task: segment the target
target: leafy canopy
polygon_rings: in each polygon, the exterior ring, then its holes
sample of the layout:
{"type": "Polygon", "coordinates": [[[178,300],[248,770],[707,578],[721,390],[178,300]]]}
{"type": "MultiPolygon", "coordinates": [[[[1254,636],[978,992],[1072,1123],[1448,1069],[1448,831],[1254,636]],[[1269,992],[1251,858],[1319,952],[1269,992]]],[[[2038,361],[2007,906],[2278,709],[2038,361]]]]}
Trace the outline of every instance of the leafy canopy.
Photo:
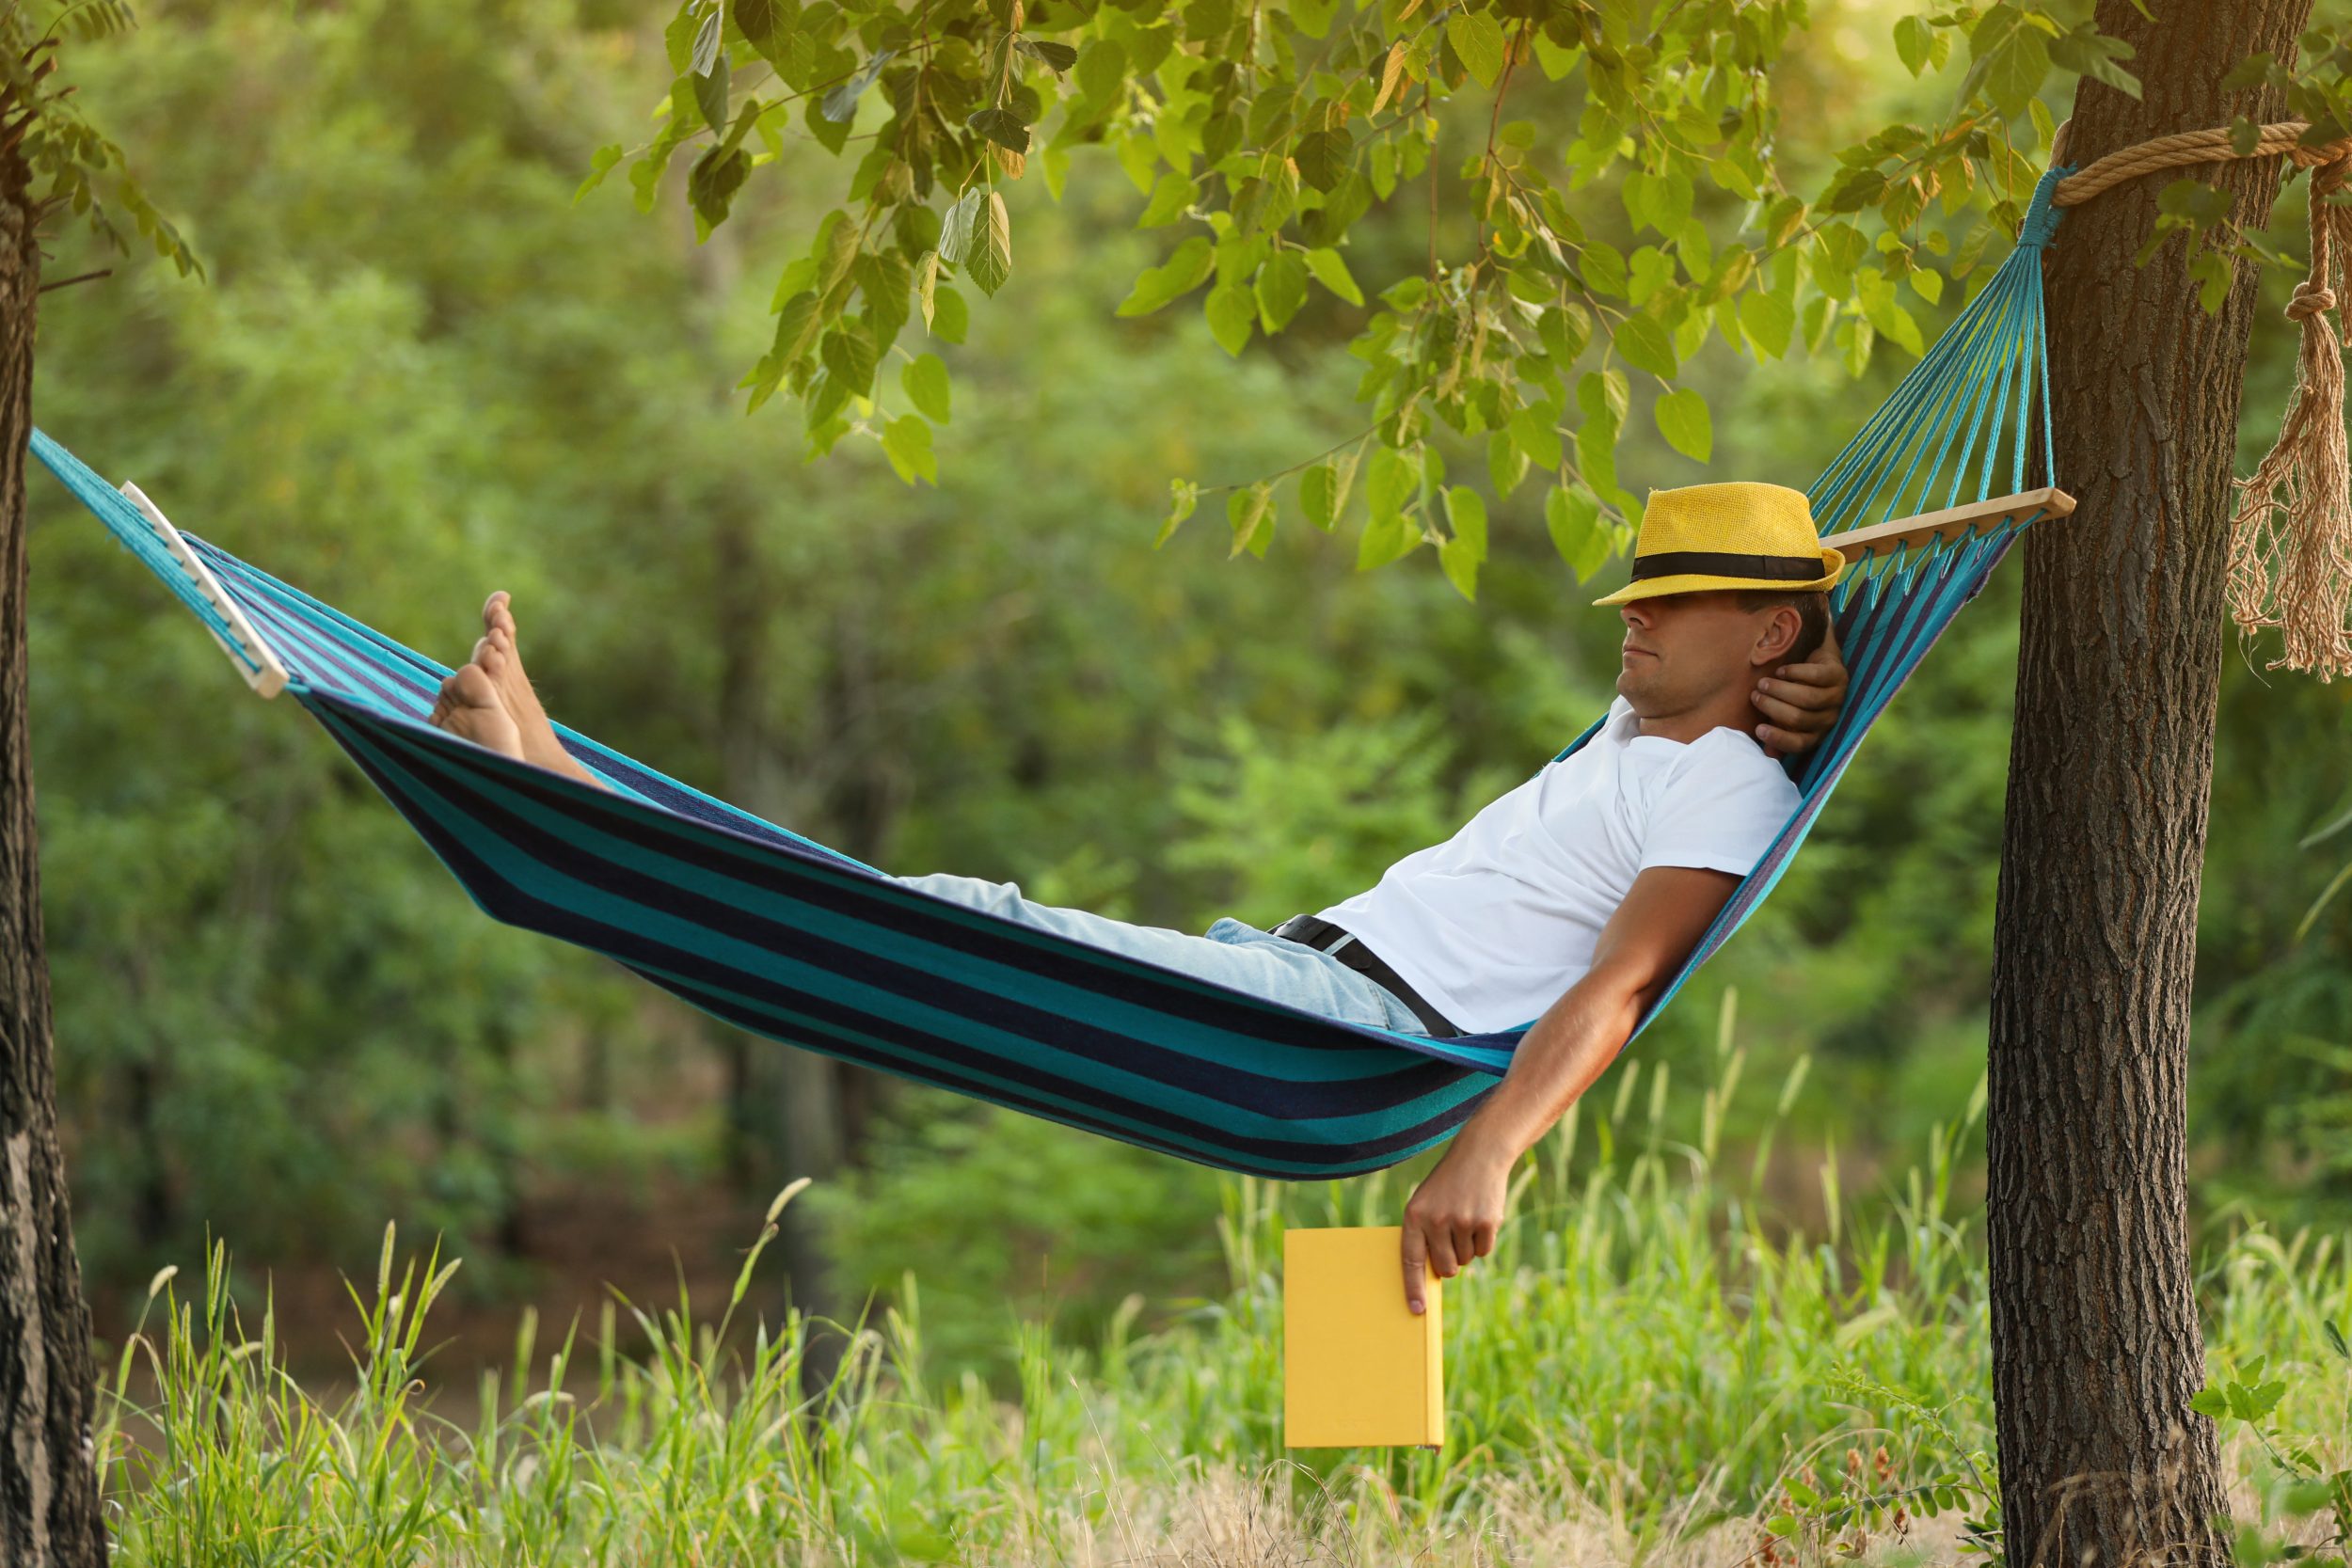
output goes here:
{"type": "Polygon", "coordinates": [[[1329,450],[1254,482],[1212,487],[1176,477],[1163,541],[1213,489],[1223,490],[1234,550],[1265,551],[1291,476],[1290,505],[1327,531],[1362,497],[1359,567],[1393,562],[1425,542],[1466,596],[1488,547],[1482,492],[1447,476],[1436,427],[1485,441],[1489,489],[1499,499],[1537,476],[1550,539],[1581,576],[1628,541],[1641,503],[1619,483],[1615,452],[1640,390],[1667,443],[1704,462],[1713,440],[1706,399],[1677,377],[1710,335],[1760,360],[1805,348],[1861,372],[1883,339],[1914,356],[1925,348],[1918,312],[1976,277],[1992,237],[2013,233],[2054,128],[2037,95],[2055,72],[2086,74],[2136,93],[2125,45],[2095,31],[2080,0],[1947,0],[1895,21],[1890,42],[1909,73],[1957,75],[1940,120],[1890,125],[1846,150],[1810,196],[1790,188],[1775,77],[1810,24],[1804,0],[683,0],[665,31],[672,79],[662,128],[643,147],[600,149],[582,196],[623,162],[646,211],[674,155],[692,150],[687,191],[706,238],[753,175],[799,136],[855,160],[843,196],[776,278],[774,342],[742,379],[752,412],[783,388],[801,401],[813,457],[853,431],[878,439],[902,479],[937,478],[930,432],[949,408],[945,362],[901,342],[916,314],[929,337],[961,342],[972,308],[961,284],[993,297],[1013,274],[1014,236],[1002,189],[1036,165],[1057,200],[1076,148],[1106,148],[1141,196],[1140,226],[1171,231],[1163,260],[1138,276],[1120,314],[1156,312],[1192,297],[1228,353],[1287,329],[1318,291],[1364,312],[1352,342],[1365,426],[1329,450]],[[1377,204],[1413,202],[1429,211],[1426,261],[1403,277],[1360,278],[1350,230],[1377,204]]]}

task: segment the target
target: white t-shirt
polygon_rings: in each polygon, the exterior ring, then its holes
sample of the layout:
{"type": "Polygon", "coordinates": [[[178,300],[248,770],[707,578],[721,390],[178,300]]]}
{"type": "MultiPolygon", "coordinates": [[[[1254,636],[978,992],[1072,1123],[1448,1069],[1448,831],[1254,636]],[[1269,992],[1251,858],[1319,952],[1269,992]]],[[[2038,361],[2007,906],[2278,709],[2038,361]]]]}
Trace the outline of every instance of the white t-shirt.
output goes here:
{"type": "Polygon", "coordinates": [[[1540,1017],[1590,965],[1600,931],[1643,870],[1654,865],[1707,867],[1746,876],[1801,803],[1799,789],[1750,735],[1720,725],[1690,743],[1640,735],[1640,719],[1621,695],[1589,742],[1488,804],[1449,840],[1398,860],[1374,888],[1317,912],[1354,934],[1448,1019],[1472,1034],[1511,1029],[1540,1017]]]}

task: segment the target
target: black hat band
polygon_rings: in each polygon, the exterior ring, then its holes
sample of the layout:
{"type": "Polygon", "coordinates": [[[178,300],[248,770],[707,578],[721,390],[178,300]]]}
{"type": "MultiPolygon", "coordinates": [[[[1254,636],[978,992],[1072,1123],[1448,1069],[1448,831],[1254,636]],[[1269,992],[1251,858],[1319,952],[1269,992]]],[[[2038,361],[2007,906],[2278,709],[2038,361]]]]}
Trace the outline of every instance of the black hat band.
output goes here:
{"type": "Polygon", "coordinates": [[[1699,551],[1670,551],[1636,556],[1630,574],[1631,580],[1674,575],[1702,575],[1727,576],[1780,581],[1807,580],[1826,575],[1825,562],[1820,555],[1790,556],[1699,551]]]}

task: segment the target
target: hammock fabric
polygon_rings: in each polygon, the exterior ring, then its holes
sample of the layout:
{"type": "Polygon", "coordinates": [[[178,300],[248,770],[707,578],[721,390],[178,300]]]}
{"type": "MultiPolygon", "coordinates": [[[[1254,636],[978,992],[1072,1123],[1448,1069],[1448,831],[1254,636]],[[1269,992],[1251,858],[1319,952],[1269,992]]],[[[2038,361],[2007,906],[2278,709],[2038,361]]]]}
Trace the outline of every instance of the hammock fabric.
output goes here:
{"type": "MultiPolygon", "coordinates": [[[[126,496],[37,430],[32,449],[82,501],[186,602],[253,679],[282,662],[286,689],[330,732],[491,917],[602,953],[690,1003],[746,1030],[1213,1166],[1288,1180],[1345,1176],[1391,1165],[1436,1144],[1466,1118],[1506,1069],[1524,1029],[1440,1039],[1342,1023],[1040,930],[898,884],[868,865],[686,785],[559,724],[565,748],[615,793],[501,756],[424,722],[447,668],[201,539],[174,533],[132,488],[126,496]],[[191,560],[208,567],[235,611],[215,599],[191,560]]],[[[2040,255],[2058,224],[2048,197],[2059,168],[2042,180],[2013,253],[1808,492],[1823,533],[2023,491],[2034,438],[2050,451],[2040,255]]],[[[1851,683],[1847,708],[1818,748],[1789,761],[1802,803],[1642,1022],[1646,1023],[1763,900],[1787,867],[1871,723],[1963,603],[1975,595],[2035,512],[1854,561],[1832,596],[1851,683]]]]}

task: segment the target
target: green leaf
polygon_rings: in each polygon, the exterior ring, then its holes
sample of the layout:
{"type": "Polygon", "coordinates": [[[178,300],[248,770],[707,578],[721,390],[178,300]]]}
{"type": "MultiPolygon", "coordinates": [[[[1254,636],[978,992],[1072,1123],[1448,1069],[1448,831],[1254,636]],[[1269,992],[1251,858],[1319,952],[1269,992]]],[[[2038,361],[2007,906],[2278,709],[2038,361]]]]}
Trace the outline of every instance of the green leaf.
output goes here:
{"type": "Polygon", "coordinates": [[[1184,241],[1162,266],[1148,269],[1140,276],[1127,298],[1117,308],[1116,314],[1124,318],[1150,313],[1183,296],[1207,279],[1215,264],[1215,248],[1208,236],[1196,234],[1184,241]]]}
{"type": "Polygon", "coordinates": [[[691,69],[695,75],[705,75],[715,70],[715,62],[721,57],[723,34],[723,13],[719,5],[712,3],[698,27],[692,47],[691,69]]]}
{"type": "Polygon", "coordinates": [[[1483,556],[1470,548],[1465,539],[1458,536],[1445,541],[1438,546],[1438,559],[1441,571],[1467,601],[1475,602],[1476,577],[1483,556]]]}
{"type": "Polygon", "coordinates": [[[1618,350],[1632,367],[1670,380],[1677,372],[1678,365],[1671,338],[1665,327],[1653,316],[1638,313],[1624,319],[1613,328],[1613,339],[1618,350]]]}
{"type": "Polygon", "coordinates": [[[1254,290],[1260,312],[1262,328],[1270,336],[1283,328],[1302,306],[1307,294],[1308,263],[1296,249],[1287,249],[1275,253],[1259,268],[1254,290]]]}
{"type": "Polygon", "coordinates": [[[1487,513],[1483,497],[1468,486],[1455,485],[1444,489],[1443,499],[1450,529],[1457,539],[1468,542],[1479,559],[1486,557],[1487,543],[1487,513]]]}
{"type": "Polygon", "coordinates": [[[1616,431],[1620,429],[1629,405],[1629,384],[1622,372],[1612,369],[1605,372],[1588,372],[1580,377],[1577,389],[1578,404],[1588,422],[1604,426],[1613,439],[1616,431]]]}
{"type": "Polygon", "coordinates": [[[1623,254],[1605,242],[1590,238],[1581,246],[1578,266],[1585,285],[1592,292],[1620,298],[1626,297],[1628,290],[1628,267],[1623,254]]]}
{"type": "Polygon", "coordinates": [[[1375,519],[1393,518],[1401,515],[1406,504],[1417,492],[1420,482],[1420,465],[1407,459],[1395,449],[1383,446],[1374,450],[1366,481],[1368,510],[1375,519]]]}
{"type": "Polygon", "coordinates": [[[855,74],[830,89],[817,106],[816,119],[825,126],[842,128],[834,135],[846,135],[847,126],[855,117],[859,99],[877,78],[882,69],[898,52],[894,49],[882,49],[876,52],[855,74]]]}
{"type": "Polygon", "coordinates": [[[1508,431],[1517,448],[1537,466],[1549,471],[1558,469],[1565,459],[1559,427],[1560,410],[1555,404],[1546,402],[1530,404],[1514,413],[1508,424],[1508,431]]]}
{"type": "Polygon", "coordinates": [[[935,354],[925,352],[915,356],[901,370],[901,387],[915,408],[935,423],[945,425],[950,420],[950,378],[944,361],[935,354]]]}
{"type": "Polygon", "coordinates": [[[756,47],[767,43],[774,34],[779,16],[777,0],[734,0],[734,13],[738,25],[747,40],[756,47]]]}
{"type": "Polygon", "coordinates": [[[1170,511],[1154,540],[1154,549],[1158,548],[1195,510],[1199,494],[1198,485],[1192,481],[1173,477],[1170,481],[1171,501],[1170,511]]]}
{"type": "Polygon", "coordinates": [[[1899,19],[1894,27],[1894,40],[1899,58],[1908,71],[1915,78],[1922,74],[1928,64],[1931,44],[1929,26],[1921,17],[1908,15],[1899,19]]]}
{"type": "Polygon", "coordinates": [[[1160,227],[1177,221],[1200,197],[1200,185],[1196,180],[1171,170],[1159,174],[1145,211],[1137,221],[1137,228],[1160,227]]]}
{"type": "Polygon", "coordinates": [[[1362,571],[1389,563],[1407,554],[1423,540],[1420,529],[1401,514],[1375,514],[1368,519],[1359,542],[1356,569],[1362,571]]]}
{"type": "Polygon", "coordinates": [[[1500,76],[1504,60],[1505,40],[1502,25],[1492,12],[1456,9],[1448,17],[1445,26],[1446,38],[1464,65],[1482,88],[1491,88],[1500,76]]]}
{"type": "Polygon", "coordinates": [[[1113,39],[1089,40],[1082,48],[1077,64],[1077,80],[1081,90],[1089,100],[1107,103],[1125,81],[1128,66],[1128,55],[1122,44],[1113,39]]]}
{"type": "Polygon", "coordinates": [[[918,477],[937,484],[937,462],[932,447],[931,426],[922,417],[908,415],[891,420],[885,425],[882,439],[883,452],[902,481],[912,485],[918,477]]]}
{"type": "Polygon", "coordinates": [[[1339,513],[1338,479],[1331,462],[1327,461],[1310,467],[1301,474],[1299,492],[1301,509],[1313,526],[1327,532],[1333,527],[1339,513]]]}
{"type": "Polygon", "coordinates": [[[1016,152],[1027,153],[1030,143],[1029,127],[1019,116],[1009,109],[997,107],[982,107],[966,116],[966,125],[988,140],[1016,152]]]}
{"type": "Polygon", "coordinates": [[[1677,451],[1702,464],[1709,461],[1711,453],[1711,418],[1704,396],[1696,390],[1685,387],[1659,397],[1652,411],[1661,433],[1677,451]]]}
{"type": "Polygon", "coordinates": [[[983,187],[974,186],[963,193],[949,208],[943,222],[938,249],[941,259],[951,265],[963,265],[977,225],[977,218],[987,193],[983,187]]]}
{"type": "Polygon", "coordinates": [[[1499,498],[1508,498],[1524,479],[1529,469],[1529,457],[1506,428],[1491,432],[1486,446],[1489,479],[1499,498]]]}
{"type": "Polygon", "coordinates": [[[1580,303],[1569,301],[1546,310],[1537,325],[1538,334],[1546,354],[1555,361],[1557,369],[1564,370],[1581,354],[1590,341],[1592,322],[1590,314],[1580,303]]]}
{"type": "Polygon", "coordinates": [[[936,315],[931,326],[932,334],[950,343],[963,343],[968,328],[968,306],[959,291],[948,285],[939,285],[935,292],[936,315]]]}
{"type": "Polygon", "coordinates": [[[1300,181],[1316,191],[1327,193],[1335,188],[1347,171],[1353,150],[1353,136],[1342,127],[1311,131],[1297,139],[1293,151],[1300,181]]]}
{"type": "Polygon", "coordinates": [[[1065,71],[1076,63],[1077,50],[1072,46],[1057,42],[1025,38],[1019,40],[1022,50],[1057,72],[1065,71]]]}
{"type": "Polygon", "coordinates": [[[1312,277],[1337,296],[1353,306],[1361,306],[1365,299],[1338,250],[1328,247],[1315,247],[1305,252],[1306,266],[1312,277]]]}
{"type": "Polygon", "coordinates": [[[1749,293],[1740,298],[1738,309],[1740,327],[1767,358],[1782,358],[1788,351],[1795,322],[1795,313],[1789,302],[1777,293],[1749,293]]]}
{"type": "Polygon", "coordinates": [[[819,309],[820,303],[815,293],[803,292],[791,297],[781,309],[771,353],[780,367],[787,367],[798,362],[817,341],[823,324],[819,309]]]}
{"type": "Polygon", "coordinates": [[[1229,558],[1237,555],[1245,548],[1259,548],[1258,536],[1262,530],[1270,533],[1274,515],[1269,484],[1261,482],[1232,493],[1228,502],[1228,516],[1233,537],[1229,558]]]}
{"type": "Polygon", "coordinates": [[[1560,558],[1571,567],[1580,582],[1588,581],[1606,562],[1610,552],[1610,537],[1599,522],[1600,508],[1597,499],[1581,490],[1559,485],[1547,494],[1545,505],[1547,530],[1560,558]]]}
{"type": "Polygon", "coordinates": [[[1204,301],[1204,312],[1213,335],[1229,355],[1238,356],[1250,339],[1256,325],[1257,307],[1253,293],[1248,285],[1238,282],[1223,282],[1212,289],[1204,301]]]}
{"type": "Polygon", "coordinates": [[[965,264],[965,275],[986,294],[993,296],[1009,277],[1012,263],[1009,214],[1000,193],[992,188],[987,194],[983,230],[975,235],[974,248],[965,264]]]}
{"type": "Polygon", "coordinates": [[[612,143],[597,149],[592,159],[591,171],[577,189],[573,198],[575,204],[587,194],[600,185],[611,169],[618,164],[626,150],[621,143],[612,143]]]}
{"type": "Polygon", "coordinates": [[[876,351],[872,341],[861,327],[845,326],[826,333],[820,348],[820,359],[838,383],[853,393],[863,396],[870,393],[876,363],[876,351]]]}
{"type": "Polygon", "coordinates": [[[707,73],[697,74],[694,79],[694,95],[696,103],[705,120],[712,130],[722,135],[725,134],[730,86],[730,69],[726,54],[720,52],[707,73]]]}
{"type": "Polygon", "coordinates": [[[934,247],[925,251],[915,270],[916,285],[919,305],[927,331],[931,329],[933,320],[940,257],[934,247]]]}
{"type": "Polygon", "coordinates": [[[2023,113],[2047,75],[2050,65],[2048,36],[2010,4],[1990,7],[1969,35],[1973,63],[1968,85],[1982,91],[2005,117],[2023,113]]]}

